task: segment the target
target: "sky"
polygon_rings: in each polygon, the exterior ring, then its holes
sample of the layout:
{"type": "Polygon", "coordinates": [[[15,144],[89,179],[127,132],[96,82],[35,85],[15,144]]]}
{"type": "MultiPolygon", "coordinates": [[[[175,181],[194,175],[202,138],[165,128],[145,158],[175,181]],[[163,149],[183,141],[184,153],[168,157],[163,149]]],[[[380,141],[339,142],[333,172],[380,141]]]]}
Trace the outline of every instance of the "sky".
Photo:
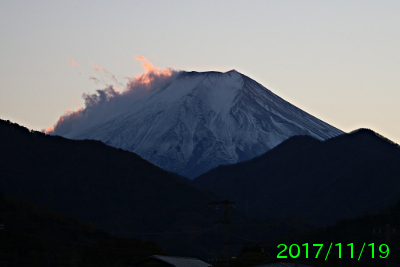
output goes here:
{"type": "Polygon", "coordinates": [[[400,144],[400,0],[326,1],[277,1],[206,1],[172,1],[105,1],[99,0],[73,1],[17,1],[0,1],[0,119],[10,120],[31,129],[40,131],[54,125],[60,116],[84,106],[83,93],[91,94],[112,84],[122,90],[131,77],[137,76],[144,72],[139,56],[146,57],[155,67],[191,71],[219,71],[224,72],[234,69],[257,81],[284,99],[320,119],[346,132],[361,128],[369,128],[400,144]]]}

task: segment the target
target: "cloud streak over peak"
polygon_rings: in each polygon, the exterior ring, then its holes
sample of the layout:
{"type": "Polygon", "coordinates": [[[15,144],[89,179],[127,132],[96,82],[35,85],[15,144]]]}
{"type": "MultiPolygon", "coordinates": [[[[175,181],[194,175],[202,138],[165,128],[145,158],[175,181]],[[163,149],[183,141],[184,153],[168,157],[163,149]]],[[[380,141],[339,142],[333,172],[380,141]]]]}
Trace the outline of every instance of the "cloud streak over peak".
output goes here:
{"type": "MultiPolygon", "coordinates": [[[[134,102],[138,98],[146,94],[152,90],[159,87],[173,79],[179,71],[173,70],[172,68],[162,69],[155,67],[148,59],[143,56],[135,56],[135,59],[139,61],[145,70],[145,72],[137,76],[131,77],[125,85],[125,90],[121,92],[115,85],[108,85],[103,89],[96,90],[96,93],[92,94],[83,93],[82,98],[84,99],[85,107],[74,111],[68,109],[58,120],[55,125],[43,131],[47,134],[60,135],[65,135],[72,129],[86,129],[99,121],[117,116],[123,110],[134,102]]],[[[94,63],[90,62],[95,72],[100,72],[111,76],[112,80],[119,84],[114,75],[109,72],[105,68],[94,63]]],[[[89,79],[95,80],[96,84],[100,82],[98,78],[91,76],[89,79]]]]}

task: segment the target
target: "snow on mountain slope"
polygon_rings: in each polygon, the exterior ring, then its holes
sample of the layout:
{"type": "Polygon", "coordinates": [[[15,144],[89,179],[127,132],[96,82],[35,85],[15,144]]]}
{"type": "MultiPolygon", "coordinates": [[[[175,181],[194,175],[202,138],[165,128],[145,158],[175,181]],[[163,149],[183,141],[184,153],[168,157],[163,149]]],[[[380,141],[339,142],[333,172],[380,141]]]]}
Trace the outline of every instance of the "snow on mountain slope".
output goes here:
{"type": "Polygon", "coordinates": [[[68,127],[55,127],[53,134],[75,139],[98,139],[109,145],[134,152],[153,163],[165,169],[193,178],[221,164],[230,164],[249,159],[264,153],[292,135],[309,135],[322,140],[342,134],[343,132],[312,116],[287,102],[250,78],[234,70],[225,73],[215,72],[177,72],[164,82],[159,83],[146,91],[140,90],[125,100],[118,96],[113,99],[112,92],[101,105],[105,106],[102,116],[91,115],[90,110],[85,112],[68,127]]]}

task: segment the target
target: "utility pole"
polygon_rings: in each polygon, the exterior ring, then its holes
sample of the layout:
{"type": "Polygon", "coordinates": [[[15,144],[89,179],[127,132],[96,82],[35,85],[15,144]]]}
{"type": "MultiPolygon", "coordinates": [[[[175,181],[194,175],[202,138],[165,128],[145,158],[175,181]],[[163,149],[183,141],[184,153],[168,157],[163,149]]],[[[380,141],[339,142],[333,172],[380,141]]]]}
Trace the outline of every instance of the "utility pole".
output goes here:
{"type": "Polygon", "coordinates": [[[223,266],[229,266],[229,247],[230,227],[229,212],[229,208],[234,206],[236,202],[232,202],[228,200],[225,200],[221,202],[209,202],[209,206],[213,206],[217,209],[219,209],[219,205],[223,205],[224,207],[224,216],[222,221],[215,221],[215,226],[219,225],[217,224],[222,224],[224,229],[223,250],[223,259],[224,263],[223,266]]]}

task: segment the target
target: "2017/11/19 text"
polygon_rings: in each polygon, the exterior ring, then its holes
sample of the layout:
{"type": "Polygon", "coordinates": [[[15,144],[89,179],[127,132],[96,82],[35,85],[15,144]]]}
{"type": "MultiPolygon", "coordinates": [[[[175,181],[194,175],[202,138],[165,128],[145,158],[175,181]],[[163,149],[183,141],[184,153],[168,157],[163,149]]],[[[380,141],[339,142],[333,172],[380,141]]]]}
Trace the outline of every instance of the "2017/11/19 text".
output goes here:
{"type": "MultiPolygon", "coordinates": [[[[320,252],[323,250],[324,244],[313,244],[305,243],[300,245],[296,244],[291,244],[289,247],[285,244],[280,244],[276,247],[281,251],[277,254],[277,258],[299,258],[302,250],[305,254],[305,258],[309,258],[311,253],[310,252],[311,247],[316,249],[315,256],[313,255],[311,256],[317,259],[325,254],[320,252]]],[[[366,247],[366,246],[371,248],[363,254],[368,257],[375,258],[375,243],[370,243],[368,244],[364,243],[359,253],[355,253],[354,248],[354,244],[350,243],[343,247],[342,248],[342,243],[335,243],[337,244],[330,243],[329,247],[325,255],[325,260],[327,260],[330,252],[334,252],[338,253],[338,258],[342,258],[342,249],[345,250],[346,249],[345,253],[347,253],[351,259],[356,258],[360,260],[366,247]],[[336,247],[338,248],[332,248],[332,246],[336,247]],[[331,250],[334,249],[334,251],[331,250]]],[[[386,244],[380,244],[378,248],[378,254],[380,258],[387,258],[389,255],[389,246],[386,244]]]]}

